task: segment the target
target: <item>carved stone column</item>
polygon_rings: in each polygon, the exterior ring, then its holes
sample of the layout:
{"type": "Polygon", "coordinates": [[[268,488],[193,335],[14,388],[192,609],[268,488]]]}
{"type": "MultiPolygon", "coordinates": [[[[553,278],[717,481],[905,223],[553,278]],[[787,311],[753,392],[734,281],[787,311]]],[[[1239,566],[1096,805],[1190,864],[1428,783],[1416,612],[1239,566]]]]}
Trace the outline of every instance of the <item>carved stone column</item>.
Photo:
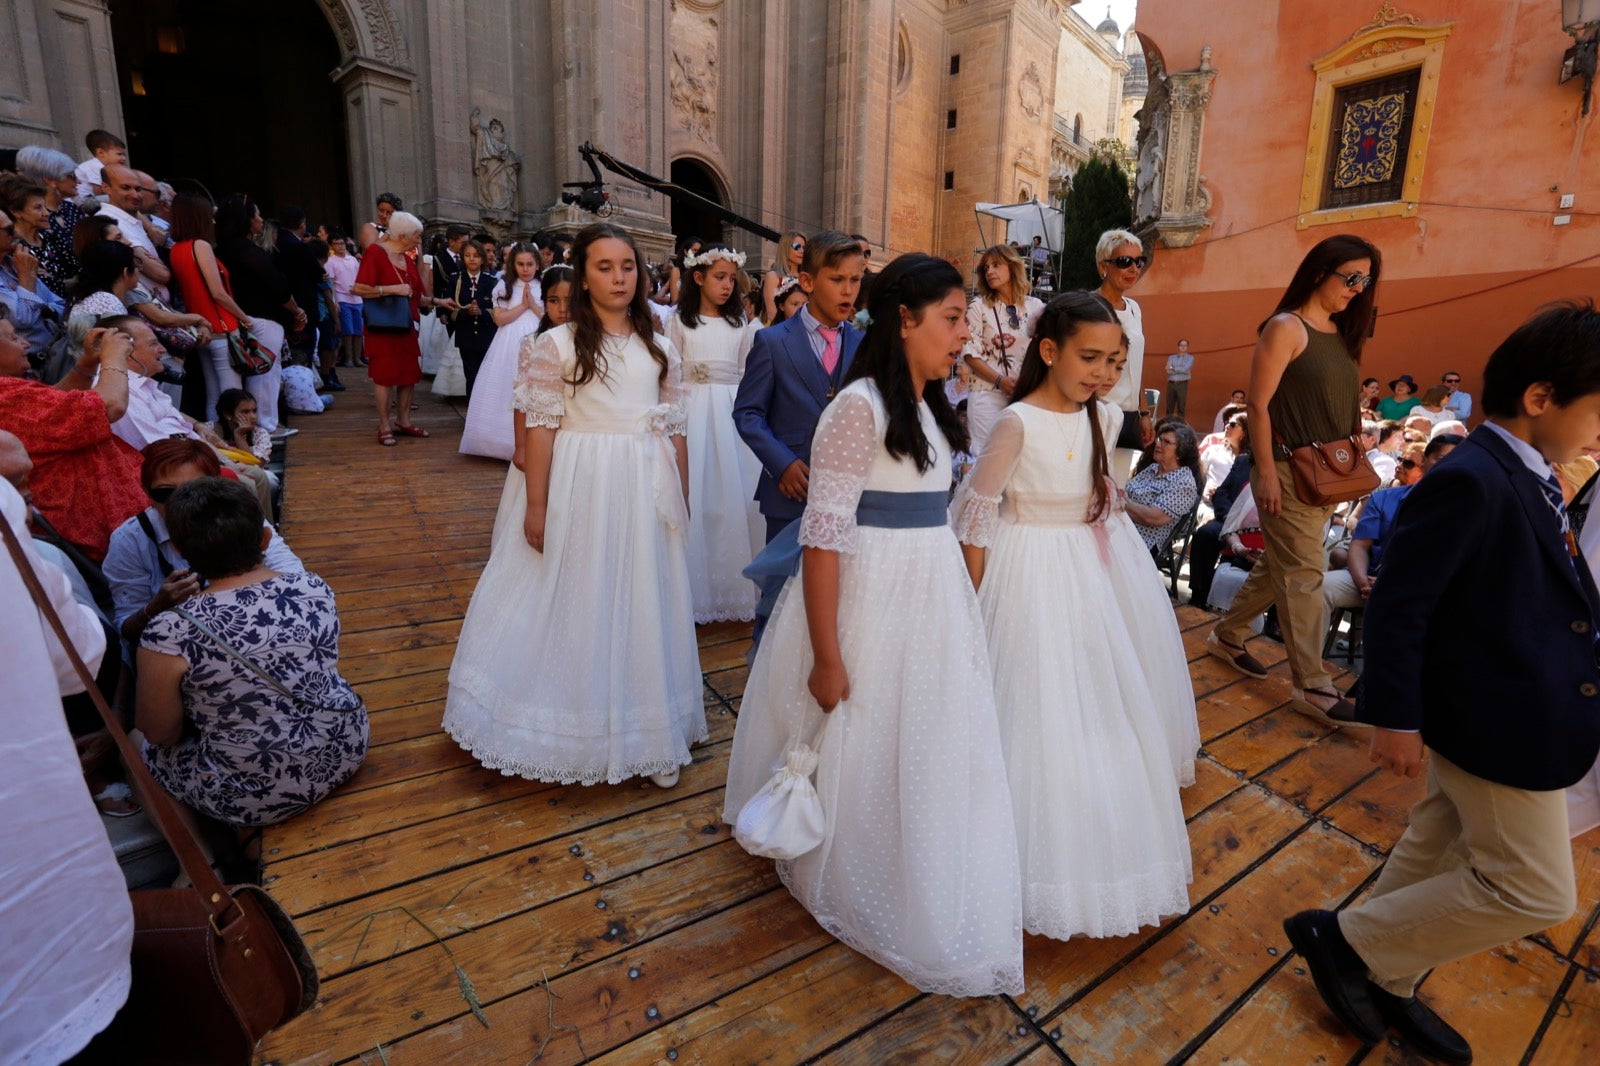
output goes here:
{"type": "Polygon", "coordinates": [[[1200,169],[1205,113],[1216,71],[1210,67],[1208,48],[1200,69],[1168,74],[1168,110],[1166,156],[1160,201],[1161,212],[1154,225],[1163,242],[1170,247],[1185,247],[1192,245],[1202,230],[1212,225],[1206,213],[1210,207],[1210,194],[1204,187],[1200,169]]]}

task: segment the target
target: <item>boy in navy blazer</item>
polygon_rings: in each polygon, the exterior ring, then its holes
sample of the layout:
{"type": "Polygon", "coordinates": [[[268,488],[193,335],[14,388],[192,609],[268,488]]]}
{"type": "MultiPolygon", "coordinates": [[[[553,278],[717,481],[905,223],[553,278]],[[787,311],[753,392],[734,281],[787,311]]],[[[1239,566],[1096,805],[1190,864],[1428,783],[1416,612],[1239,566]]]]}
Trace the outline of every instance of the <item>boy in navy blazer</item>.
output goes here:
{"type": "Polygon", "coordinates": [[[1600,676],[1596,640],[1600,594],[1572,535],[1561,492],[1549,468],[1600,446],[1600,315],[1592,305],[1563,304],[1541,311],[1498,346],[1486,367],[1482,405],[1489,419],[1412,490],[1399,511],[1383,571],[1365,610],[1367,657],[1357,718],[1375,726],[1371,760],[1412,778],[1426,767],[1427,788],[1368,899],[1339,913],[1305,910],[1284,923],[1330,1009],[1358,1035],[1376,1043],[1390,1025],[1424,1054],[1450,1062],[1470,1062],[1468,1042],[1413,995],[1424,973],[1437,966],[1543,930],[1568,918],[1578,906],[1563,790],[1591,769],[1600,750],[1600,676]]]}
{"type": "Polygon", "coordinates": [[[809,297],[800,312],[778,325],[757,332],[735,399],[733,415],[739,433],[763,465],[755,496],[767,524],[768,542],[802,514],[807,496],[811,440],[823,410],[842,385],[862,333],[851,323],[865,266],[859,243],[844,233],[826,230],[809,238],[799,272],[799,284],[809,297]]]}

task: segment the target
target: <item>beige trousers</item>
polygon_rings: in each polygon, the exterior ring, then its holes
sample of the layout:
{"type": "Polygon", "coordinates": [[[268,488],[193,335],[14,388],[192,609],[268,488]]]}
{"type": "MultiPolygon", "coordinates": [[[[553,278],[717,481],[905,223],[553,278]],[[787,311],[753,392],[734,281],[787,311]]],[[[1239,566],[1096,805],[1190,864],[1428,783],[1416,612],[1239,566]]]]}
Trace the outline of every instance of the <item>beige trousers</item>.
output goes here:
{"type": "MultiPolygon", "coordinates": [[[[1333,506],[1313,507],[1298,500],[1288,462],[1279,459],[1275,464],[1282,489],[1282,509],[1276,516],[1261,512],[1260,519],[1265,541],[1265,558],[1255,566],[1227,613],[1215,624],[1216,637],[1228,645],[1241,646],[1251,637],[1251,621],[1275,603],[1294,682],[1301,689],[1332,689],[1332,677],[1327,673],[1321,656],[1326,627],[1326,616],[1322,588],[1327,559],[1324,544],[1325,531],[1333,506]]],[[[1253,486],[1261,469],[1252,470],[1253,486]]]]}
{"type": "Polygon", "coordinates": [[[1427,795],[1411,810],[1409,826],[1391,854],[1368,900],[1340,913],[1340,927],[1347,940],[1366,963],[1376,984],[1395,995],[1410,997],[1426,970],[1559,924],[1575,913],[1577,897],[1564,790],[1529,791],[1496,784],[1470,774],[1430,751],[1427,795]]]}

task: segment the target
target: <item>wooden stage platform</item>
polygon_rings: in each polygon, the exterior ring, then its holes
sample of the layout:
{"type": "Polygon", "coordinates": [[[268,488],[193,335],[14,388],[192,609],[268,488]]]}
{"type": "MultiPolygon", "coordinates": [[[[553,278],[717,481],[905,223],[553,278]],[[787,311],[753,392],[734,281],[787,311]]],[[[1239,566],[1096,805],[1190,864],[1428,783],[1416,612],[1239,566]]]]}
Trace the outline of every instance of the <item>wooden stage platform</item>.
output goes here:
{"type": "MultiPolygon", "coordinates": [[[[726,762],[746,671],[747,625],[708,626],[699,634],[711,738],[669,792],[641,782],[586,788],[538,784],[482,770],[439,729],[456,632],[486,555],[505,465],[456,454],[462,409],[423,393],[416,421],[435,435],[379,448],[368,385],[356,381],[327,415],[301,419],[289,448],[284,531],[291,546],[337,590],[343,623],[342,668],[372,710],[372,752],[354,780],[310,813],[265,835],[265,882],[306,933],[323,979],[319,1005],[263,1043],[262,1063],[524,1064],[537,1063],[1081,1063],[1394,1063],[1417,1061],[1392,1044],[1366,1048],[1327,1016],[1278,923],[1303,906],[1343,906],[1363,893],[1398,834],[1419,786],[1378,772],[1368,761],[1363,735],[1337,732],[1289,710],[1282,648],[1261,639],[1252,650],[1275,667],[1269,681],[1245,681],[1202,653],[1208,615],[1180,609],[1205,743],[1197,784],[1184,793],[1196,869],[1189,915],[1123,940],[1026,943],[1027,992],[1017,997],[960,1000],[924,995],[826,936],[778,883],[770,863],[745,854],[719,819],[726,762]]],[[[1423,993],[1472,1040],[1481,1065],[1600,1063],[1600,830],[1576,842],[1582,911],[1558,928],[1432,973],[1423,993]]]]}

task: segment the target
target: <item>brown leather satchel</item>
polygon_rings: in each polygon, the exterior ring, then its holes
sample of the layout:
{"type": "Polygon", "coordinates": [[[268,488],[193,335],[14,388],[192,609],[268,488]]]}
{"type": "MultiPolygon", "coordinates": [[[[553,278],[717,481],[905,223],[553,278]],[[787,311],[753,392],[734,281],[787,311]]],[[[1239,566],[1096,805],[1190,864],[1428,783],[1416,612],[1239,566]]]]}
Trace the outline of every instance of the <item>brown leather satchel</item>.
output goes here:
{"type": "Polygon", "coordinates": [[[131,893],[135,930],[132,954],[132,984],[128,1002],[93,1046],[113,1049],[118,1063],[248,1065],[260,1038],[312,1006],[319,988],[315,966],[291,919],[265,891],[253,885],[223,886],[180,816],[173,800],[156,784],[117,718],[104,701],[37,578],[8,520],[0,515],[0,533],[37,606],[71,660],[117,746],[132,785],[149,816],[169,844],[192,887],[139,890],[131,893]]]}
{"type": "Polygon", "coordinates": [[[1309,506],[1329,506],[1356,500],[1379,487],[1380,479],[1357,438],[1353,436],[1326,443],[1317,442],[1293,449],[1278,445],[1289,462],[1297,497],[1309,506]]]}

